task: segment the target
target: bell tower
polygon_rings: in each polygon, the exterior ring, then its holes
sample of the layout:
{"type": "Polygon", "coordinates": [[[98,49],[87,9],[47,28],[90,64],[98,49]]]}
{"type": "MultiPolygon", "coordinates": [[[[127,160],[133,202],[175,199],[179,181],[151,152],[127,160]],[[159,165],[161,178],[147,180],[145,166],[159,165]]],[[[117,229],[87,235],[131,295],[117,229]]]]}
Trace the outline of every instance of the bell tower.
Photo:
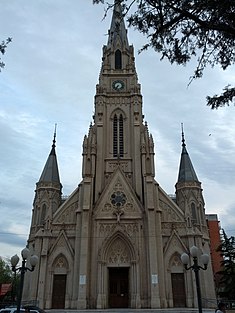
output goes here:
{"type": "Polygon", "coordinates": [[[143,201],[143,175],[147,173],[149,175],[154,176],[153,143],[151,135],[149,135],[147,125],[143,125],[142,101],[142,97],[135,67],[134,48],[128,43],[127,32],[124,23],[120,2],[115,1],[111,25],[109,32],[107,45],[103,47],[102,65],[99,77],[99,82],[96,87],[95,104],[94,125],[91,125],[88,136],[85,136],[83,147],[83,177],[92,177],[94,180],[94,201],[97,201],[99,195],[109,181],[109,177],[113,173],[117,166],[120,166],[140,199],[143,201]]]}
{"type": "MultiPolygon", "coordinates": [[[[127,268],[131,293],[125,297],[129,299],[129,305],[134,308],[141,308],[141,301],[147,303],[149,297],[152,308],[165,305],[164,279],[160,269],[163,265],[163,253],[157,253],[156,244],[162,252],[161,231],[161,211],[157,203],[158,192],[156,188],[154,162],[154,146],[152,137],[149,133],[147,124],[143,120],[141,87],[139,83],[135,66],[134,49],[128,42],[120,1],[115,1],[112,18],[107,44],[103,48],[102,64],[98,83],[96,87],[94,122],[90,126],[88,135],[84,137],[83,146],[83,182],[80,187],[83,201],[81,208],[84,229],[86,229],[86,237],[92,239],[86,241],[86,248],[83,244],[81,273],[89,273],[90,279],[91,293],[97,293],[96,308],[106,308],[112,301],[107,292],[108,288],[112,288],[112,275],[119,277],[118,268],[127,268]],[[156,276],[162,284],[152,284],[151,279],[156,276]],[[124,254],[117,257],[115,246],[124,254]],[[140,285],[141,280],[145,280],[149,288],[140,285]],[[96,275],[98,283],[97,291],[94,287],[96,275]],[[94,271],[97,265],[97,259],[102,260],[98,268],[94,271]],[[93,246],[93,250],[89,250],[89,246],[93,246]],[[85,211],[88,213],[85,221],[85,211]],[[105,279],[110,276],[110,280],[105,279]]],[[[79,308],[84,308],[86,295],[83,288],[80,293],[79,308]]]]}

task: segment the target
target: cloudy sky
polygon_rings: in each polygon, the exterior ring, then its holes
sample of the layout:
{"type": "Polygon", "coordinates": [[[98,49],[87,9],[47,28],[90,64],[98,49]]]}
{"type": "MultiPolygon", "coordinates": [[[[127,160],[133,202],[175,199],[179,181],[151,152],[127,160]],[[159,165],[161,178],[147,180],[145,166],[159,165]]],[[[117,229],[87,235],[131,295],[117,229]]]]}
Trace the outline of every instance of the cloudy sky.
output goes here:
{"type": "MultiPolygon", "coordinates": [[[[13,41],[9,46],[3,60],[6,65],[0,76],[0,255],[6,257],[19,253],[26,243],[30,226],[32,205],[34,195],[35,185],[39,178],[51,148],[55,123],[57,123],[57,155],[64,195],[69,195],[76,187],[81,179],[81,149],[83,138],[87,132],[93,115],[95,89],[101,65],[102,46],[107,43],[107,31],[110,25],[110,13],[103,22],[104,5],[92,5],[92,0],[1,0],[0,21],[0,41],[12,36],[13,41]]],[[[128,30],[129,42],[135,46],[136,65],[143,96],[143,110],[155,143],[156,171],[156,179],[167,193],[171,194],[175,192],[174,186],[177,179],[181,147],[181,122],[184,126],[187,148],[198,177],[202,183],[206,205],[206,212],[218,214],[221,225],[230,237],[235,234],[235,106],[230,106],[212,112],[205,104],[206,95],[212,95],[220,92],[223,86],[234,82],[235,69],[224,72],[217,68],[207,69],[202,79],[195,81],[188,87],[189,78],[193,74],[194,62],[186,67],[172,66],[166,61],[160,63],[158,54],[151,50],[138,54],[139,50],[145,42],[145,37],[133,30],[128,30]]]]}

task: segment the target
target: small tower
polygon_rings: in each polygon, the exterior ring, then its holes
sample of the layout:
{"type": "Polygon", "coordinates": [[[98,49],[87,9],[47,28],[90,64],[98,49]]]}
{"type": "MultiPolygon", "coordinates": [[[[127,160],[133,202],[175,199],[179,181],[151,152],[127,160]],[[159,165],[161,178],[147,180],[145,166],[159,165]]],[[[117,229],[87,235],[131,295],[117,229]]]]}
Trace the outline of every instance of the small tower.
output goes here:
{"type": "Polygon", "coordinates": [[[55,148],[56,138],[56,127],[55,129],[53,141],[51,150],[43,170],[39,180],[36,184],[36,188],[34,201],[33,206],[34,207],[33,212],[32,224],[31,227],[36,229],[44,227],[45,229],[47,222],[51,222],[52,216],[61,204],[61,194],[62,186],[60,180],[57,160],[55,148]]]}
{"type": "Polygon", "coordinates": [[[178,180],[175,186],[176,190],[176,203],[184,212],[188,227],[197,226],[201,229],[201,226],[206,224],[204,205],[204,201],[202,193],[201,183],[198,179],[186,148],[183,127],[182,123],[182,148],[180,164],[178,178],[178,180]]]}

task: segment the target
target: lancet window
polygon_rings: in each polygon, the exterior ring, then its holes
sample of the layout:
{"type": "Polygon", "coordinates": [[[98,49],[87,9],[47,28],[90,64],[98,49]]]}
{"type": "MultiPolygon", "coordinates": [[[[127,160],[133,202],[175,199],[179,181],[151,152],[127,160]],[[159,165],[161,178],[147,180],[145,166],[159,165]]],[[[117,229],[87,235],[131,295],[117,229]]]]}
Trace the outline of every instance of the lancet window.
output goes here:
{"type": "Polygon", "coordinates": [[[192,222],[195,223],[197,222],[197,215],[195,203],[192,203],[191,206],[192,218],[192,222]]]}
{"type": "Polygon", "coordinates": [[[121,114],[116,114],[114,115],[113,124],[113,156],[116,157],[123,157],[124,153],[124,142],[123,123],[123,115],[121,114]]]}
{"type": "Polygon", "coordinates": [[[43,204],[42,207],[41,216],[40,220],[40,224],[43,225],[45,221],[47,206],[46,208],[46,204],[43,204]]]}
{"type": "Polygon", "coordinates": [[[120,50],[119,49],[115,51],[115,69],[122,69],[122,55],[120,50]]]}

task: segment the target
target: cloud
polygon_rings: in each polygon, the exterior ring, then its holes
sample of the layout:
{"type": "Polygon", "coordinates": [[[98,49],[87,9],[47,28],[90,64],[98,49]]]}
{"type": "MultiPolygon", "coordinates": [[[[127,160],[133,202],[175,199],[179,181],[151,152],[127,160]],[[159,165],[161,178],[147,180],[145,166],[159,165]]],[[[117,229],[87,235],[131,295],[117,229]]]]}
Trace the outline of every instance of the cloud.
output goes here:
{"type": "MultiPolygon", "coordinates": [[[[60,0],[54,1],[40,0],[31,2],[24,0],[3,0],[0,15],[1,38],[13,37],[13,41],[9,46],[3,60],[7,65],[0,75],[0,92],[1,96],[0,109],[0,169],[0,212],[4,219],[0,228],[7,232],[11,232],[16,220],[19,227],[17,233],[27,233],[29,228],[35,185],[39,178],[51,148],[55,123],[59,124],[57,128],[56,148],[64,194],[68,195],[74,190],[81,180],[82,145],[83,137],[87,134],[94,110],[94,97],[99,76],[102,54],[102,47],[107,41],[107,33],[110,23],[110,15],[103,21],[104,10],[102,5],[93,6],[91,1],[82,1],[60,0]]],[[[146,40],[137,32],[132,29],[128,31],[129,42],[134,44],[137,71],[143,94],[143,112],[155,142],[156,178],[167,193],[174,193],[174,186],[177,180],[181,146],[181,122],[184,126],[187,149],[199,179],[202,183],[208,212],[219,213],[223,227],[233,229],[234,221],[230,216],[234,207],[235,199],[234,191],[235,187],[234,177],[235,165],[234,155],[235,143],[235,118],[233,106],[211,111],[206,105],[206,96],[218,93],[228,81],[233,81],[234,69],[224,72],[218,68],[207,69],[202,79],[194,81],[188,86],[189,79],[195,68],[194,62],[185,67],[173,66],[166,61],[159,62],[159,56],[151,49],[138,55],[138,51],[146,40]]],[[[15,236],[15,242],[23,244],[19,237],[15,236]]],[[[3,241],[14,240],[5,236],[3,241]]],[[[6,245],[0,245],[6,249],[6,245]]]]}

